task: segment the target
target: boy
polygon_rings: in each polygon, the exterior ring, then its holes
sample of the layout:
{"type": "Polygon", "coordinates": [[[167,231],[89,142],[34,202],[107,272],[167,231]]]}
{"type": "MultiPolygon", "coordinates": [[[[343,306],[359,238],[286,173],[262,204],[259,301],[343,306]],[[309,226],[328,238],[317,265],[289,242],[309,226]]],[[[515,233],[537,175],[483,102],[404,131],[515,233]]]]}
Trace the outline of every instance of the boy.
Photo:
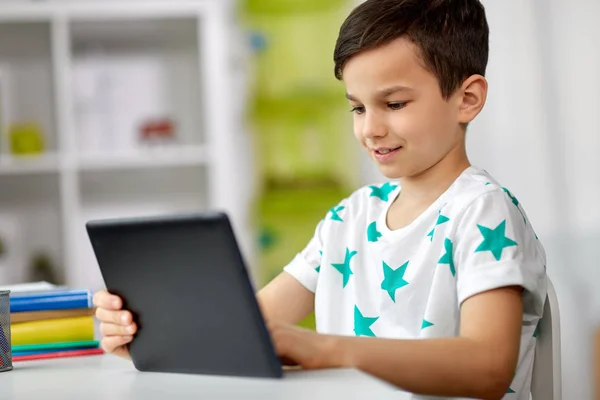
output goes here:
{"type": "MultiPolygon", "coordinates": [[[[312,241],[257,295],[279,356],[307,368],[355,367],[388,381],[408,391],[422,395],[491,399],[529,399],[537,322],[541,316],[546,293],[545,252],[517,199],[484,171],[470,165],[465,150],[466,127],[484,107],[488,86],[484,77],[488,55],[488,27],[483,7],[478,0],[368,0],[353,11],[341,28],[334,53],[336,77],[344,82],[354,118],[355,136],[390,182],[362,188],[333,208],[318,225],[312,241]],[[293,326],[314,310],[318,333],[293,326]]],[[[125,346],[137,329],[128,311],[121,311],[122,300],[103,291],[94,296],[102,324],[104,350],[127,357],[125,346]]]]}

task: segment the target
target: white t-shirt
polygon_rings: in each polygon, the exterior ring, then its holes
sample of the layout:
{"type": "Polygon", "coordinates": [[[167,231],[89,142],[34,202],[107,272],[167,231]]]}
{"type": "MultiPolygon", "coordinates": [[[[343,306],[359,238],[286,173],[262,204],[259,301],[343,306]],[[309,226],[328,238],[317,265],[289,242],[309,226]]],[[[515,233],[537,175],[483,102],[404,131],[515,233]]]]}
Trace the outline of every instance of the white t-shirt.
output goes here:
{"type": "MultiPolygon", "coordinates": [[[[459,335],[460,304],[469,297],[488,290],[514,285],[522,285],[524,309],[520,353],[516,375],[504,399],[529,400],[537,324],[542,315],[546,291],[545,252],[517,199],[486,172],[471,166],[424,212],[405,228],[391,231],[386,224],[387,210],[401,191],[397,182],[388,182],[382,185],[363,187],[331,209],[319,224],[311,241],[284,269],[315,295],[315,312],[317,331],[324,334],[367,336],[385,338],[410,339],[452,337],[459,335]]],[[[412,395],[411,399],[422,399],[426,397],[412,395]]]]}

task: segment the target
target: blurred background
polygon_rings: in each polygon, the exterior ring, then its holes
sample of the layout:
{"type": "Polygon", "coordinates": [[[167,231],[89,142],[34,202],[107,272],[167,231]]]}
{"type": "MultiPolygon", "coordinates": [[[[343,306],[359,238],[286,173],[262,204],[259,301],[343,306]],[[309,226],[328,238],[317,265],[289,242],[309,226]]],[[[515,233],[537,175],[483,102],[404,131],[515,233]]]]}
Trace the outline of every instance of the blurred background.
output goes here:
{"type": "MultiPolygon", "coordinates": [[[[332,53],[339,25],[358,0],[156,0],[48,1],[0,0],[0,285],[43,281],[96,291],[104,286],[85,231],[85,222],[91,219],[217,209],[229,212],[256,286],[263,286],[309,241],[315,226],[328,209],[361,185],[384,180],[355,144],[343,86],[333,76],[332,53]]],[[[468,148],[472,163],[489,171],[521,201],[547,250],[549,274],[557,290],[561,309],[563,386],[563,399],[592,399],[594,334],[600,323],[600,156],[600,45],[600,2],[593,0],[503,0],[484,0],[490,27],[489,97],[485,109],[468,131],[468,148]]]]}

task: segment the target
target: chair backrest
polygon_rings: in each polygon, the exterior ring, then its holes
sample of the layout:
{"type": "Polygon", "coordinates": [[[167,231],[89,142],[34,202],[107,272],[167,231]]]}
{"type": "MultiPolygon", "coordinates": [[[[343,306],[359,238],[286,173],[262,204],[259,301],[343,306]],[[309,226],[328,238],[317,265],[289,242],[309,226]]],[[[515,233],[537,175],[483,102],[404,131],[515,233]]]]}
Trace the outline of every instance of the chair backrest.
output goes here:
{"type": "Polygon", "coordinates": [[[562,400],[562,387],[560,331],[560,316],[557,296],[554,287],[549,278],[547,280],[547,295],[544,307],[543,316],[539,323],[537,331],[537,339],[532,377],[532,385],[531,390],[532,400],[562,400]]]}

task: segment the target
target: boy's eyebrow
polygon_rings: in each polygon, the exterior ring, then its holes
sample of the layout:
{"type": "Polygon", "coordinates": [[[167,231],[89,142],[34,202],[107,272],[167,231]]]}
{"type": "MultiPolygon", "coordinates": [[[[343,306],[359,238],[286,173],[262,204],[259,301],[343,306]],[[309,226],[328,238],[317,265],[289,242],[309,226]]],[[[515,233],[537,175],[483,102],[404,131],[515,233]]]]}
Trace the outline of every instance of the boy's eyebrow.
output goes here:
{"type": "MultiPolygon", "coordinates": [[[[383,98],[387,97],[392,94],[402,91],[412,91],[413,89],[409,87],[398,85],[396,86],[391,87],[384,89],[383,89],[377,92],[378,97],[383,97],[383,98]]],[[[358,101],[355,97],[348,93],[345,94],[347,95],[345,95],[347,99],[353,101],[358,101]]]]}
{"type": "Polygon", "coordinates": [[[378,94],[381,97],[386,97],[397,92],[404,91],[410,91],[414,90],[412,88],[400,85],[396,85],[398,86],[394,86],[379,91],[378,94]]]}

